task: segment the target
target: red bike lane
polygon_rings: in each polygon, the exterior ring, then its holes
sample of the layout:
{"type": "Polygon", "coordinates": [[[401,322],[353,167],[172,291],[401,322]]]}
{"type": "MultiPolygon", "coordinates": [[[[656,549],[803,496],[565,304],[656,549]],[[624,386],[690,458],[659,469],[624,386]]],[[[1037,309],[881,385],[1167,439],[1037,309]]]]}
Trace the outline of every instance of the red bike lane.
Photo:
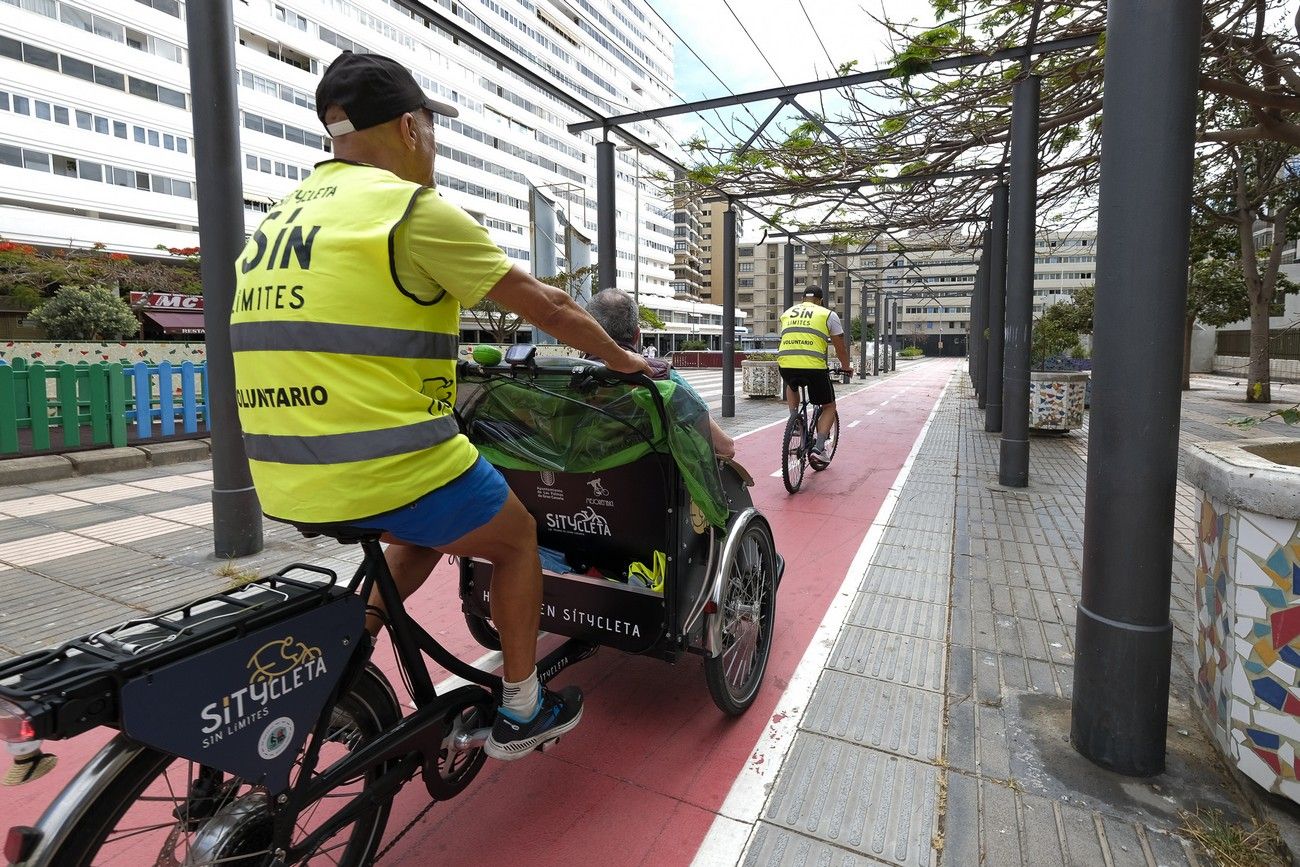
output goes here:
{"type": "MultiPolygon", "coordinates": [[[[755,477],[754,500],[770,522],[787,569],[778,595],[774,644],[764,685],[753,707],[741,718],[727,718],[711,702],[698,656],[686,655],[676,665],[606,649],[562,674],[557,682],[581,684],[587,696],[583,723],[551,751],[508,764],[489,761],[463,794],[430,810],[399,839],[381,864],[566,865],[582,861],[609,865],[690,864],[732,786],[767,729],[774,710],[897,475],[955,366],[932,361],[841,400],[841,444],[829,471],[807,474],[802,491],[791,497],[778,474],[783,424],[761,429],[737,441],[738,459],[755,477]]],[[[61,762],[49,776],[17,789],[0,789],[0,825],[34,824],[40,812],[112,733],[101,729],[68,742],[46,744],[61,762]]],[[[467,633],[457,602],[455,570],[444,563],[408,605],[418,620],[456,655],[472,661],[485,653],[467,633]]],[[[386,846],[426,808],[429,798],[417,778],[397,796],[388,825],[386,846]]],[[[376,661],[404,696],[387,643],[376,653],[376,661]]],[[[558,642],[554,637],[543,644],[543,652],[558,642]]]]}

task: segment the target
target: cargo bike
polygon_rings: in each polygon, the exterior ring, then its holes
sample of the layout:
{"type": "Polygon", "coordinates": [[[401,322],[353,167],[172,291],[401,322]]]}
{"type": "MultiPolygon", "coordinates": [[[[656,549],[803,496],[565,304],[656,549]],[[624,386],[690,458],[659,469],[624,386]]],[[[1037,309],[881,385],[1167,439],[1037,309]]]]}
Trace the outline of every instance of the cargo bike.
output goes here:
{"type": "MultiPolygon", "coordinates": [[[[453,656],[406,613],[397,595],[377,533],[340,525],[299,527],[362,549],[362,562],[349,579],[317,565],[296,564],[227,592],[0,663],[0,738],[16,758],[5,781],[15,785],[40,776],[56,761],[43,745],[104,726],[117,732],[57,796],[35,825],[9,828],[3,841],[7,863],[25,865],[368,865],[384,855],[381,845],[393,797],[417,775],[434,800],[450,800],[469,784],[485,762],[484,746],[500,696],[500,678],[453,656]],[[405,702],[371,660],[374,647],[364,629],[365,601],[374,587],[384,599],[397,667],[411,700],[405,702]],[[467,684],[438,692],[426,664],[431,660],[467,684]]],[[[496,368],[462,365],[458,411],[463,429],[501,469],[537,520],[545,567],[542,629],[566,639],[537,663],[544,681],[604,646],[672,661],[685,653],[701,654],[710,695],[725,713],[741,714],[758,695],[770,650],[781,562],[768,524],[747,495],[752,481],[736,464],[715,462],[707,438],[707,412],[689,390],[572,359],[540,360],[525,346],[496,368]]],[[[465,560],[459,566],[463,610],[474,637],[490,646],[496,638],[489,616],[491,565],[465,560]]]]}

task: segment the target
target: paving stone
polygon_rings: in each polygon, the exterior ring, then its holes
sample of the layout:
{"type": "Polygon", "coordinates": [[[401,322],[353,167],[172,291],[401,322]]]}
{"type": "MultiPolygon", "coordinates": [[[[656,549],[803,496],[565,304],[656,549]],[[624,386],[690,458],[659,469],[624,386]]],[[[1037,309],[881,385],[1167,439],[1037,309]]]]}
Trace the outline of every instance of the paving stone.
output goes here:
{"type": "Polygon", "coordinates": [[[886,862],[902,865],[931,865],[938,862],[932,846],[937,828],[936,802],[939,771],[936,767],[802,731],[797,735],[768,802],[763,818],[767,821],[886,862]]]}
{"type": "Polygon", "coordinates": [[[800,726],[806,730],[926,762],[932,762],[939,757],[943,710],[943,697],[937,693],[830,670],[823,672],[800,726]]]}
{"type": "Polygon", "coordinates": [[[884,596],[892,596],[924,602],[947,605],[949,591],[949,579],[947,574],[923,574],[884,566],[872,565],[868,569],[860,586],[862,591],[884,596]]]}
{"type": "Polygon", "coordinates": [[[943,552],[899,545],[883,545],[878,546],[871,558],[871,564],[905,570],[925,575],[941,575],[948,577],[950,570],[950,554],[943,552]]]}
{"type": "Polygon", "coordinates": [[[847,622],[863,627],[925,638],[936,641],[944,641],[948,631],[948,611],[946,607],[904,598],[877,595],[872,593],[859,593],[847,622]]]}
{"type": "Polygon", "coordinates": [[[0,486],[19,485],[65,478],[75,475],[76,471],[71,462],[63,455],[40,455],[0,460],[0,486]]]}
{"type": "Polygon", "coordinates": [[[148,463],[147,455],[136,447],[120,447],[74,452],[64,455],[77,473],[83,475],[108,473],[145,468],[148,463]]]}
{"type": "Polygon", "coordinates": [[[759,821],[747,855],[743,863],[747,867],[836,867],[863,867],[883,863],[831,845],[823,841],[796,833],[790,830],[759,821]]]}
{"type": "Polygon", "coordinates": [[[936,691],[941,690],[946,647],[939,642],[845,625],[831,655],[830,667],[847,672],[905,685],[920,687],[936,691]]]}

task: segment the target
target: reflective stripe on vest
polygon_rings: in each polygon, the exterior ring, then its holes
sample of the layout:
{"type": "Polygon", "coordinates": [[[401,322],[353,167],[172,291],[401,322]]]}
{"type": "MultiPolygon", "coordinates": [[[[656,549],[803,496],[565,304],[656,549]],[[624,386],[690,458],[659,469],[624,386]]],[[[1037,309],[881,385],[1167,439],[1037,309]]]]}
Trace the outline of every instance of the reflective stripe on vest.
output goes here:
{"type": "Polygon", "coordinates": [[[246,245],[236,265],[237,286],[230,320],[237,402],[252,477],[264,511],[281,519],[306,523],[347,522],[397,509],[454,480],[472,466],[478,454],[460,432],[452,411],[456,400],[455,363],[461,309],[453,297],[431,285],[413,295],[400,283],[393,257],[394,238],[419,197],[435,193],[381,169],[335,160],[324,163],[268,213],[246,245]]]}
{"type": "Polygon", "coordinates": [[[784,367],[810,369],[824,369],[828,367],[826,355],[830,338],[828,324],[831,311],[827,307],[803,301],[781,314],[781,338],[778,353],[779,364],[784,367]]]}
{"type": "Polygon", "coordinates": [[[397,428],[310,436],[243,434],[248,457],[254,460],[288,464],[330,464],[382,458],[428,448],[451,439],[459,433],[459,426],[453,416],[444,416],[397,428]]]}
{"type": "Polygon", "coordinates": [[[269,322],[242,322],[231,325],[232,351],[288,351],[325,352],[384,357],[455,360],[457,356],[458,336],[429,333],[401,329],[334,323],[273,321],[269,322]]]}

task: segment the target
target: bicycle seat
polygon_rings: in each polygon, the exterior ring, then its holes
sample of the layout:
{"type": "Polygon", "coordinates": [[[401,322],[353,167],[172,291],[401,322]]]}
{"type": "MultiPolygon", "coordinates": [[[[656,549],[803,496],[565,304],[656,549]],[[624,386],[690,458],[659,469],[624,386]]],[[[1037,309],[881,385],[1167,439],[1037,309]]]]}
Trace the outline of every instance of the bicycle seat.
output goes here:
{"type": "Polygon", "coordinates": [[[315,538],[323,536],[335,539],[341,544],[358,544],[369,541],[378,541],[383,534],[383,530],[371,528],[362,528],[338,524],[309,524],[290,522],[305,538],[315,538]]]}

